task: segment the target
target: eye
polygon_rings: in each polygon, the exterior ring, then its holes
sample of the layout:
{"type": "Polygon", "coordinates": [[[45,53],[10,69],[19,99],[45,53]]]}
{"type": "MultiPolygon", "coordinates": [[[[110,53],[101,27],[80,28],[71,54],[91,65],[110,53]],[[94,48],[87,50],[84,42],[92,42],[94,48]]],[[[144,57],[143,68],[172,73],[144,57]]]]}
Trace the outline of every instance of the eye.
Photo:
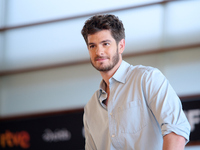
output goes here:
{"type": "Polygon", "coordinates": [[[95,45],[89,45],[90,50],[91,49],[95,47],[95,45]]]}
{"type": "Polygon", "coordinates": [[[111,43],[105,43],[102,45],[107,46],[111,45],[109,44],[111,43]]]}

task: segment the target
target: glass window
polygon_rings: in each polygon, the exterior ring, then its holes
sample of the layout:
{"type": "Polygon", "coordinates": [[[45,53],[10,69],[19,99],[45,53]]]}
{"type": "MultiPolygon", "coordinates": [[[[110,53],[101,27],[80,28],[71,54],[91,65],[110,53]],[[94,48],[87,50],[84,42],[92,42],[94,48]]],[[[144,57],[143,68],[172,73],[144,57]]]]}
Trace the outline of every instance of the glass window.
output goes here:
{"type": "Polygon", "coordinates": [[[5,24],[5,16],[6,18],[5,14],[6,16],[5,11],[6,11],[5,7],[6,5],[5,4],[5,0],[1,0],[0,3],[0,28],[3,28],[5,24]]]}
{"type": "Polygon", "coordinates": [[[7,26],[11,26],[15,25],[24,24],[35,22],[39,22],[47,20],[56,19],[77,15],[79,15],[97,12],[115,9],[117,8],[121,8],[129,6],[144,4],[154,2],[163,1],[161,0],[131,0],[117,0],[113,1],[109,0],[101,0],[101,2],[95,2],[92,0],[76,0],[70,1],[62,0],[56,1],[58,0],[22,0],[18,1],[12,0],[8,0],[8,8],[7,26]]]}
{"type": "Polygon", "coordinates": [[[163,29],[162,21],[163,13],[163,9],[162,5],[155,5],[151,6],[145,7],[125,11],[116,13],[122,20],[124,24],[126,33],[126,48],[124,52],[125,53],[146,51],[149,50],[156,49],[160,48],[162,43],[163,29]]]}
{"type": "Polygon", "coordinates": [[[83,25],[86,18],[81,18],[83,19],[78,19],[70,22],[68,21],[61,22],[42,25],[36,26],[17,29],[9,30],[6,33],[6,55],[5,53],[6,59],[6,65],[8,69],[34,66],[58,63],[65,62],[69,62],[76,61],[82,59],[87,59],[88,57],[87,49],[81,34],[81,29],[83,25]]]}
{"type": "Polygon", "coordinates": [[[200,42],[200,1],[196,0],[190,0],[186,1],[177,1],[169,3],[166,6],[166,35],[166,45],[168,46],[172,46],[190,44],[200,42]]]}
{"type": "MultiPolygon", "coordinates": [[[[10,69],[24,68],[36,66],[55,64],[60,63],[77,61],[89,59],[89,56],[85,42],[81,34],[81,30],[87,17],[78,19],[75,19],[46,24],[8,30],[0,33],[0,62],[4,65],[0,65],[0,70],[5,69],[3,68],[10,69]]],[[[159,49],[165,46],[175,46],[186,45],[200,42],[200,1],[190,0],[188,1],[175,1],[164,4],[160,4],[121,11],[110,13],[117,15],[124,23],[126,35],[126,47],[124,53],[125,54],[148,51],[159,49]]],[[[26,1],[28,0],[15,1],[7,0],[8,12],[7,25],[14,25],[39,21],[43,21],[55,18],[56,19],[69,16],[85,13],[104,10],[109,9],[131,6],[138,4],[142,4],[159,1],[157,0],[140,0],[133,1],[125,0],[124,3],[118,0],[111,6],[110,1],[97,5],[92,2],[94,1],[85,0],[82,6],[78,12],[70,6],[74,5],[75,1],[71,4],[66,4],[66,1],[44,0],[45,1],[34,0],[26,1]],[[107,3],[106,7],[102,7],[107,3]],[[87,9],[89,5],[91,9],[87,9]]],[[[1,3],[0,8],[3,3],[1,3]]]]}
{"type": "MultiPolygon", "coordinates": [[[[23,28],[10,30],[6,31],[6,55],[5,59],[6,63],[6,67],[10,69],[17,68],[23,68],[41,65],[53,64],[57,63],[70,62],[89,59],[89,56],[85,42],[81,34],[81,30],[84,24],[85,20],[89,18],[88,16],[87,18],[75,19],[72,21],[65,21],[23,28]]],[[[125,53],[135,52],[158,48],[161,46],[162,30],[162,18],[163,10],[160,5],[156,5],[143,8],[139,8],[132,10],[123,11],[115,13],[123,22],[125,27],[126,35],[126,39],[127,43],[125,53]]]]}

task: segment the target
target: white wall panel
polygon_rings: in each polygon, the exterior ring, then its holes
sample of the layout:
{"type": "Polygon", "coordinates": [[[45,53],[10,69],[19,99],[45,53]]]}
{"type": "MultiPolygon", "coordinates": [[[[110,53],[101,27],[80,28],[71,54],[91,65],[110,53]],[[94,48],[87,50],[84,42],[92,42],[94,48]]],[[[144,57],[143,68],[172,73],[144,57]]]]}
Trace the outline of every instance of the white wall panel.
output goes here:
{"type": "Polygon", "coordinates": [[[186,145],[185,150],[199,150],[200,148],[200,146],[187,146],[186,145]]]}
{"type": "Polygon", "coordinates": [[[101,78],[98,72],[94,70],[90,64],[83,65],[69,67],[61,68],[50,70],[45,71],[33,72],[23,74],[1,77],[0,80],[1,85],[0,88],[2,106],[1,107],[1,116],[17,115],[22,114],[26,114],[38,112],[43,112],[55,110],[63,110],[83,107],[91,97],[94,92],[98,89],[101,78]]]}
{"type": "Polygon", "coordinates": [[[194,49],[190,49],[181,51],[177,51],[166,54],[165,57],[164,72],[169,79],[172,84],[172,85],[178,94],[183,96],[192,95],[196,95],[200,93],[200,85],[199,87],[200,81],[200,48],[196,48],[194,49]]]}
{"type": "Polygon", "coordinates": [[[6,51],[5,46],[5,42],[6,42],[5,38],[5,34],[0,32],[0,71],[6,68],[5,63],[5,49],[6,51]]]}
{"type": "Polygon", "coordinates": [[[199,43],[200,41],[200,1],[198,0],[189,0],[185,1],[178,1],[170,3],[167,4],[166,11],[166,43],[164,43],[168,46],[184,45],[188,44],[199,43]]]}
{"type": "MultiPolygon", "coordinates": [[[[0,80],[1,112],[0,116],[5,116],[22,114],[43,112],[47,111],[69,109],[79,107],[83,107],[91,97],[96,90],[98,89],[101,78],[100,74],[89,64],[85,64],[83,65],[73,66],[41,71],[1,77],[0,80]]],[[[145,65],[152,66],[160,69],[167,78],[179,96],[194,94],[199,94],[200,92],[199,84],[200,82],[199,78],[200,74],[199,65],[200,67],[200,49],[191,49],[189,50],[173,52],[168,52],[157,54],[127,58],[125,60],[134,65],[140,64],[145,65]]]]}
{"type": "Polygon", "coordinates": [[[157,54],[154,54],[142,56],[127,58],[126,60],[132,64],[135,65],[141,64],[143,65],[156,67],[156,68],[160,69],[169,81],[174,89],[180,97],[181,96],[196,95],[200,93],[200,85],[199,87],[200,81],[200,52],[200,48],[195,48],[193,49],[187,49],[179,51],[174,51],[157,54]]]}

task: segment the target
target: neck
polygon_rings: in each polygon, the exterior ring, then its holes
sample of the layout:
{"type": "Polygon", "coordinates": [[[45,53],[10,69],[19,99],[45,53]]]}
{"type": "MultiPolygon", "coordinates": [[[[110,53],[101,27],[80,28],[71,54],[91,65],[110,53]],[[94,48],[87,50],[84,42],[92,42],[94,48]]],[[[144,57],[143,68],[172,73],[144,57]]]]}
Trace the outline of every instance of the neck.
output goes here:
{"type": "Polygon", "coordinates": [[[122,59],[120,59],[118,63],[110,70],[105,72],[100,72],[101,75],[103,79],[106,83],[107,87],[109,87],[109,80],[115,73],[118,69],[122,62],[122,59]]]}

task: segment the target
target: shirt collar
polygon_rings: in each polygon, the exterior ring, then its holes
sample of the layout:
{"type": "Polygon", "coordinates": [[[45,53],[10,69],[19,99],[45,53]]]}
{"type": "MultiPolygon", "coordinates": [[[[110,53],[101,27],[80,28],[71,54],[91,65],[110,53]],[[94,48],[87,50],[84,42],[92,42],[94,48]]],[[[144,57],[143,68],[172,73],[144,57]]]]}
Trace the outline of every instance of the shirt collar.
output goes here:
{"type": "MultiPolygon", "coordinates": [[[[126,82],[126,80],[128,69],[130,66],[130,64],[122,60],[122,63],[121,63],[119,68],[118,69],[112,77],[111,80],[112,78],[119,82],[124,83],[126,82]]],[[[103,79],[100,84],[100,89],[104,91],[106,90],[105,87],[105,82],[103,79]]]]}
{"type": "MultiPolygon", "coordinates": [[[[122,64],[121,62],[120,66],[113,76],[110,80],[114,79],[115,80],[124,84],[126,81],[127,73],[129,69],[128,69],[130,66],[130,64],[126,63],[128,62],[122,61],[122,64]]],[[[99,95],[98,93],[99,97],[98,98],[101,105],[106,109],[105,103],[104,105],[103,103],[103,99],[104,101],[107,97],[107,93],[104,91],[106,91],[105,87],[106,89],[106,84],[104,80],[102,80],[100,84],[99,95]]]]}
{"type": "Polygon", "coordinates": [[[120,66],[113,76],[112,78],[113,78],[117,81],[123,83],[127,82],[126,81],[126,80],[128,69],[130,66],[131,65],[126,62],[124,61],[123,60],[120,66]]]}

